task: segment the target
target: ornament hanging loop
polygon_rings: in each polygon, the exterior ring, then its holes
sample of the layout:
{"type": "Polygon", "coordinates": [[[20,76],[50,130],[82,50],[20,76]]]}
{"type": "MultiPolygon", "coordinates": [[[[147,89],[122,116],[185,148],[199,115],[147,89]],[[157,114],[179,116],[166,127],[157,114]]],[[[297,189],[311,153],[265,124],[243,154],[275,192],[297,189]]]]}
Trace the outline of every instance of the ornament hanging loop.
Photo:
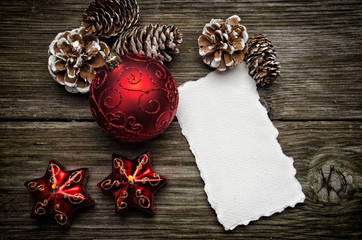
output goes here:
{"type": "Polygon", "coordinates": [[[122,62],[120,57],[119,56],[119,55],[112,51],[110,51],[104,58],[105,66],[107,70],[113,70],[114,68],[119,66],[121,62],[122,62]]]}

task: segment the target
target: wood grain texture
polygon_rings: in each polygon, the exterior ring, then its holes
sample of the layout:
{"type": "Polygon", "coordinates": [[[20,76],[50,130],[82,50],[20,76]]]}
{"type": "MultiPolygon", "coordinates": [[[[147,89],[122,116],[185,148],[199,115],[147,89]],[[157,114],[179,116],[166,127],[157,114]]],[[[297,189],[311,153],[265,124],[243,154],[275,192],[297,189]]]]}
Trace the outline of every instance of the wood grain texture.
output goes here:
{"type": "MultiPolygon", "coordinates": [[[[321,149],[330,148],[339,150],[348,162],[359,175],[362,167],[360,142],[361,142],[361,123],[339,122],[281,122],[275,121],[275,125],[280,131],[279,139],[284,152],[294,158],[297,176],[308,198],[305,203],[293,209],[289,208],[282,213],[252,223],[246,227],[239,227],[229,233],[225,233],[222,227],[218,224],[214,211],[210,208],[203,190],[203,183],[185,139],[182,135],[177,122],[173,122],[164,134],[153,140],[136,145],[132,144],[124,144],[110,138],[96,127],[96,123],[82,122],[61,123],[57,122],[5,122],[0,124],[0,128],[3,133],[0,140],[2,167],[0,171],[1,179],[1,216],[2,234],[8,237],[13,233],[20,238],[44,238],[66,234],[70,237],[92,238],[97,237],[108,239],[121,237],[127,239],[191,238],[256,238],[301,239],[317,237],[339,238],[344,236],[355,237],[360,236],[361,206],[362,196],[360,192],[355,193],[352,198],[343,200],[338,204],[324,204],[313,201],[313,192],[307,177],[310,161],[321,149]],[[85,167],[89,168],[91,173],[88,180],[87,189],[90,195],[97,202],[95,206],[84,210],[77,214],[70,229],[65,231],[51,221],[28,218],[34,199],[23,184],[27,179],[43,175],[50,159],[58,160],[70,169],[85,167]],[[155,215],[151,216],[136,210],[127,212],[119,216],[115,214],[113,198],[96,187],[96,184],[107,176],[111,169],[111,152],[117,152],[132,157],[148,149],[152,150],[154,171],[169,178],[169,182],[156,194],[155,215]],[[328,130],[328,135],[324,134],[328,130]]],[[[353,172],[356,185],[361,189],[362,181],[353,172]]]]}
{"type": "Polygon", "coordinates": [[[140,26],[149,23],[176,24],[185,37],[178,54],[167,66],[179,84],[202,77],[212,70],[202,62],[198,52],[197,39],[204,25],[212,18],[225,18],[237,13],[250,34],[261,33],[267,36],[275,46],[282,69],[282,76],[279,81],[268,87],[258,90],[272,120],[280,132],[278,139],[286,155],[293,157],[299,180],[307,197],[306,202],[294,208],[225,233],[209,203],[203,190],[204,186],[187,143],[181,133],[177,120],[158,138],[141,144],[126,144],[110,138],[97,127],[91,116],[88,106],[87,95],[72,95],[54,81],[47,70],[48,46],[57,33],[79,27],[82,13],[91,1],[85,0],[1,0],[0,5],[0,239],[53,239],[57,238],[104,239],[202,239],[362,239],[362,207],[362,77],[362,2],[357,0],[333,1],[312,1],[210,0],[206,1],[176,0],[138,0],[140,7],[140,26]],[[87,189],[97,205],[81,211],[75,215],[71,229],[64,230],[48,219],[42,220],[29,218],[33,200],[23,182],[43,175],[50,159],[61,161],[69,170],[87,166],[90,170],[87,189]],[[116,152],[131,158],[147,150],[153,152],[153,169],[171,180],[156,194],[155,215],[151,216],[136,210],[131,210],[120,216],[115,214],[112,196],[101,192],[96,186],[111,170],[111,153],[116,152]],[[322,172],[327,177],[332,167],[346,175],[335,175],[320,182],[322,172]],[[343,180],[352,175],[352,183],[343,180]],[[345,190],[351,185],[352,192],[345,190]]]}
{"type": "MultiPolygon", "coordinates": [[[[279,82],[259,91],[261,96],[269,104],[271,119],[353,119],[362,119],[362,100],[359,96],[362,90],[360,74],[362,70],[361,40],[362,24],[362,3],[358,1],[289,1],[177,1],[139,1],[140,9],[140,25],[150,23],[176,24],[184,35],[184,41],[180,48],[180,52],[168,66],[175,78],[178,84],[191,80],[196,80],[212,70],[202,62],[198,52],[197,39],[201,32],[203,25],[213,18],[225,18],[233,14],[240,15],[250,34],[263,33],[271,40],[277,51],[282,68],[282,76],[279,82]]],[[[1,119],[91,119],[87,105],[86,96],[70,95],[53,81],[47,69],[47,48],[58,32],[73,29],[80,25],[82,13],[90,1],[76,1],[68,0],[56,1],[42,0],[34,1],[2,1],[0,11],[1,18],[0,55],[1,76],[0,95],[1,119]]]]}

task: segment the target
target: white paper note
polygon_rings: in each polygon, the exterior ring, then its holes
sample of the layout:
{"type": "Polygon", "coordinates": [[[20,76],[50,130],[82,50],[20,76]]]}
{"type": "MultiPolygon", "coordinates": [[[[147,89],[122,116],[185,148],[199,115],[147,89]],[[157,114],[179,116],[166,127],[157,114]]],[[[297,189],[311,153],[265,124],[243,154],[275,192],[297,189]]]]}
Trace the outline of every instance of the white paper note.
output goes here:
{"type": "Polygon", "coordinates": [[[225,72],[215,71],[196,81],[187,82],[179,87],[179,102],[177,117],[182,129],[182,133],[186,138],[195,157],[201,176],[204,181],[209,203],[216,212],[218,220],[226,230],[231,230],[240,225],[246,225],[251,221],[283,211],[287,207],[293,207],[305,199],[301,186],[294,176],[296,172],[293,163],[293,159],[284,154],[277,140],[278,132],[268,117],[266,109],[260,103],[255,81],[249,76],[246,65],[242,63],[233,69],[225,72]]]}

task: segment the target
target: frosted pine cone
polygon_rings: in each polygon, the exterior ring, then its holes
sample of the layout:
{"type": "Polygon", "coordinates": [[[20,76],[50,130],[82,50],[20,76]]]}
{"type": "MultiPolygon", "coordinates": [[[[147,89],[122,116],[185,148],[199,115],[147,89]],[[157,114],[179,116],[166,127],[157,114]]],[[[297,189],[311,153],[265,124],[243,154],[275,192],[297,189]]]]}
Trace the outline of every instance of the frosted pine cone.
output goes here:
{"type": "Polygon", "coordinates": [[[93,34],[96,36],[107,37],[114,36],[136,24],[138,22],[139,14],[139,7],[136,0],[96,0],[92,2],[83,14],[83,25],[89,33],[93,34]]]}
{"type": "Polygon", "coordinates": [[[73,93],[87,93],[89,90],[90,84],[96,72],[96,69],[102,67],[104,64],[104,56],[109,53],[109,48],[105,43],[100,41],[94,36],[88,33],[83,26],[73,30],[59,33],[49,46],[49,51],[48,68],[51,75],[59,84],[64,85],[67,91],[73,93]]]}
{"type": "Polygon", "coordinates": [[[120,35],[118,39],[114,44],[112,48],[114,51],[121,55],[123,55],[129,52],[136,53],[141,53],[158,60],[162,62],[165,61],[171,61],[172,59],[171,55],[179,52],[178,46],[182,41],[182,35],[179,31],[178,28],[173,25],[158,25],[149,24],[143,27],[135,27],[124,32],[120,35]]]}
{"type": "Polygon", "coordinates": [[[248,49],[245,59],[249,69],[249,73],[259,85],[263,86],[271,83],[275,81],[280,74],[280,67],[279,62],[276,62],[276,54],[270,41],[260,34],[256,34],[256,35],[251,36],[247,43],[248,49]]]}
{"type": "Polygon", "coordinates": [[[236,15],[230,17],[225,21],[221,19],[213,19],[207,24],[204,27],[202,35],[198,38],[199,49],[199,53],[202,57],[204,62],[211,67],[216,68],[220,71],[224,71],[229,68],[233,68],[237,64],[241,63],[247,50],[246,43],[248,39],[248,35],[245,27],[239,24],[240,18],[236,15]]]}

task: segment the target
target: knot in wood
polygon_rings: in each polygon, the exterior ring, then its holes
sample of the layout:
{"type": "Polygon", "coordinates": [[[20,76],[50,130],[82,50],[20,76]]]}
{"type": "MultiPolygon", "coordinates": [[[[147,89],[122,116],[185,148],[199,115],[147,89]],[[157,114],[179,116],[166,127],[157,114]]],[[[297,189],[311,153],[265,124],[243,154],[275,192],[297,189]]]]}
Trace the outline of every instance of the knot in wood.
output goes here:
{"type": "Polygon", "coordinates": [[[314,199],[320,202],[325,203],[338,203],[344,200],[350,199],[354,195],[356,187],[354,181],[352,170],[350,170],[344,162],[340,156],[333,155],[327,154],[317,154],[313,160],[316,164],[312,164],[313,167],[309,169],[308,177],[310,181],[310,184],[314,194],[314,199]]]}

